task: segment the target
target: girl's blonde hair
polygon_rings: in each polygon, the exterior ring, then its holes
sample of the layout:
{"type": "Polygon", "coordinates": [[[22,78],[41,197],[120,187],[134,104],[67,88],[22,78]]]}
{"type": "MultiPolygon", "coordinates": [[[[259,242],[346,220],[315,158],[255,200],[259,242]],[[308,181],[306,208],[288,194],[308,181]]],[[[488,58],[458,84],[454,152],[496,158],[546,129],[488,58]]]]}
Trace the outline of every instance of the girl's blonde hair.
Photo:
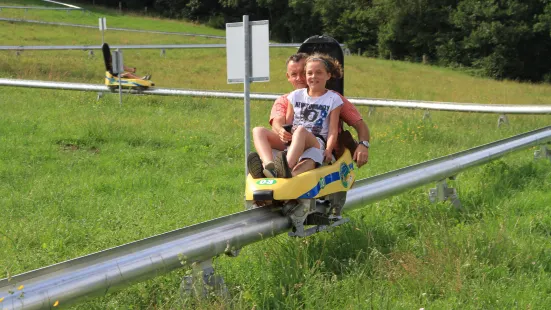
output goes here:
{"type": "Polygon", "coordinates": [[[305,65],[310,62],[317,61],[321,62],[325,67],[330,74],[331,74],[331,78],[339,79],[343,77],[343,69],[339,61],[326,54],[316,53],[314,53],[307,58],[306,61],[305,65]]]}

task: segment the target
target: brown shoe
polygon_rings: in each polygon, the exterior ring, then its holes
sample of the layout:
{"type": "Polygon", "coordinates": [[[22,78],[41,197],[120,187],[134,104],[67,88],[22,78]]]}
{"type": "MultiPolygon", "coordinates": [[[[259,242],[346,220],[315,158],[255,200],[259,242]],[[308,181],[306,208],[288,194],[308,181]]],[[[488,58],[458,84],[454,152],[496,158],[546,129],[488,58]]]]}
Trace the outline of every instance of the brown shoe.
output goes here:
{"type": "Polygon", "coordinates": [[[287,161],[286,156],[287,152],[283,151],[284,152],[279,152],[276,156],[274,160],[275,170],[278,178],[292,178],[292,174],[287,161]]]}
{"type": "Polygon", "coordinates": [[[262,166],[262,162],[257,152],[252,152],[248,154],[247,161],[247,165],[248,171],[254,179],[263,178],[264,178],[263,170],[262,166]]]}

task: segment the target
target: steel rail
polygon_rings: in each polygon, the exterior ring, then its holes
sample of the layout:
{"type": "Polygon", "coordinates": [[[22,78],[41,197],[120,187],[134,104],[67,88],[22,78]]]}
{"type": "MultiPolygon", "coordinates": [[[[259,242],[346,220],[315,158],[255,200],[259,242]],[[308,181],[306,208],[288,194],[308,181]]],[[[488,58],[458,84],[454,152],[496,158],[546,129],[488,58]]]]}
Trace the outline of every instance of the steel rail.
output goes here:
{"type": "Polygon", "coordinates": [[[449,155],[368,178],[357,181],[353,189],[348,192],[346,204],[344,208],[348,210],[364,206],[368,204],[422,185],[437,181],[441,181],[453,176],[464,170],[484,164],[513,152],[539,145],[551,144],[551,125],[543,128],[518,135],[449,155]]]}
{"type": "MultiPolygon", "coordinates": [[[[225,36],[220,36],[200,34],[185,33],[179,32],[169,32],[149,30],[133,29],[125,28],[109,27],[108,30],[124,31],[131,32],[149,33],[162,34],[172,35],[191,36],[211,38],[221,39],[225,39],[225,36]]],[[[56,22],[49,22],[33,20],[16,19],[8,18],[0,18],[0,21],[17,22],[23,22],[41,24],[48,25],[65,26],[74,27],[87,28],[98,29],[98,26],[81,24],[64,23],[56,22]]]]}
{"type": "Polygon", "coordinates": [[[67,11],[76,10],[84,10],[81,8],[74,8],[70,7],[64,8],[57,8],[43,7],[39,7],[19,6],[0,6],[0,9],[24,9],[43,10],[63,10],[67,11]]]}
{"type": "MultiPolygon", "coordinates": [[[[486,104],[471,104],[447,102],[405,101],[378,99],[349,98],[350,102],[356,105],[403,108],[414,108],[430,110],[436,110],[466,112],[506,114],[551,114],[551,105],[508,105],[486,104]]],[[[30,87],[37,88],[86,91],[107,92],[111,92],[107,86],[96,84],[75,83],[12,79],[4,79],[0,78],[0,86],[30,87]]],[[[194,90],[154,88],[140,91],[134,90],[127,90],[124,92],[154,95],[173,96],[190,96],[243,99],[244,94],[237,92],[208,91],[194,90]]],[[[260,100],[268,100],[272,101],[278,98],[281,94],[264,94],[256,93],[250,95],[251,99],[260,100]]]]}
{"type": "Polygon", "coordinates": [[[61,5],[74,8],[80,8],[77,6],[65,3],[55,1],[51,0],[43,0],[43,1],[52,3],[61,5]]]}
{"type": "Polygon", "coordinates": [[[434,110],[435,109],[443,111],[466,112],[491,113],[514,114],[547,114],[551,113],[551,106],[539,105],[515,105],[493,104],[463,103],[448,102],[426,101],[401,100],[387,99],[348,98],[350,102],[356,105],[364,105],[376,107],[389,107],[406,108],[434,110]]]}
{"type": "MultiPolygon", "coordinates": [[[[287,231],[291,228],[291,221],[277,211],[266,208],[259,208],[230,215],[92,254],[0,280],[0,308],[5,309],[41,309],[68,305],[86,297],[107,294],[137,281],[156,276],[186,265],[207,260],[221,254],[287,231]]],[[[349,191],[345,209],[351,210],[422,185],[449,177],[474,166],[486,163],[512,152],[551,142],[551,126],[501,140],[447,156],[358,181],[355,188],[349,191]]]]}
{"type": "MultiPolygon", "coordinates": [[[[127,28],[109,27],[109,30],[123,31],[132,32],[149,33],[160,34],[174,35],[203,37],[221,39],[225,39],[225,37],[221,36],[210,35],[200,34],[184,33],[180,32],[171,32],[150,30],[132,29],[127,28]]],[[[8,18],[0,18],[0,21],[17,22],[23,22],[40,24],[49,25],[64,26],[86,28],[96,29],[99,27],[97,26],[81,24],[64,23],[58,22],[50,22],[33,20],[29,20],[8,18]]],[[[66,8],[62,10],[67,10],[66,8]]]]}
{"type": "MultiPolygon", "coordinates": [[[[202,48],[225,48],[227,44],[160,44],[156,45],[110,45],[111,48],[116,49],[193,49],[202,48]]],[[[35,50],[85,50],[83,51],[92,50],[101,50],[102,46],[100,45],[76,45],[72,46],[0,46],[0,50],[14,50],[18,51],[35,50]]],[[[298,47],[301,45],[297,43],[270,43],[269,47],[275,48],[282,47],[298,47]]]]}

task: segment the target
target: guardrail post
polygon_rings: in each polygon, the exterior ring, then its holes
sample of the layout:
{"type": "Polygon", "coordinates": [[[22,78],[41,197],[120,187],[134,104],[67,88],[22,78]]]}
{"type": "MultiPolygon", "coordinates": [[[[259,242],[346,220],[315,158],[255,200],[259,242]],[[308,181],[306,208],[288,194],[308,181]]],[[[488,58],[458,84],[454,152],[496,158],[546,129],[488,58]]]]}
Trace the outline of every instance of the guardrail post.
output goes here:
{"type": "Polygon", "coordinates": [[[89,58],[93,58],[94,56],[94,51],[93,50],[89,50],[88,53],[89,58]]]}
{"type": "Polygon", "coordinates": [[[551,162],[551,150],[548,149],[547,145],[542,145],[540,149],[535,151],[534,154],[534,159],[537,160],[543,158],[548,158],[551,162]]]}
{"type": "Polygon", "coordinates": [[[499,116],[498,121],[498,128],[500,128],[502,124],[510,125],[509,124],[508,117],[504,114],[503,114],[499,116]]]}
{"type": "Polygon", "coordinates": [[[212,258],[202,262],[192,264],[191,274],[183,277],[180,287],[182,296],[185,301],[189,302],[193,299],[203,299],[208,297],[214,295],[224,298],[229,298],[229,292],[222,276],[215,275],[214,269],[212,265],[212,258]]]}
{"type": "MultiPolygon", "coordinates": [[[[430,202],[434,203],[438,201],[444,201],[449,200],[454,207],[459,210],[462,208],[461,203],[458,197],[456,189],[448,187],[446,180],[438,181],[435,188],[431,188],[429,191],[429,198],[430,202]]],[[[450,180],[454,180],[456,177],[450,177],[450,180]]]]}
{"type": "Polygon", "coordinates": [[[370,116],[375,113],[375,107],[373,106],[369,106],[368,112],[368,116],[370,116]]]}
{"type": "Polygon", "coordinates": [[[423,121],[431,121],[432,119],[431,120],[431,115],[429,110],[425,110],[424,114],[422,118],[423,121]]]}
{"type": "Polygon", "coordinates": [[[160,55],[161,57],[165,57],[166,56],[166,52],[165,49],[161,49],[160,55]]]}

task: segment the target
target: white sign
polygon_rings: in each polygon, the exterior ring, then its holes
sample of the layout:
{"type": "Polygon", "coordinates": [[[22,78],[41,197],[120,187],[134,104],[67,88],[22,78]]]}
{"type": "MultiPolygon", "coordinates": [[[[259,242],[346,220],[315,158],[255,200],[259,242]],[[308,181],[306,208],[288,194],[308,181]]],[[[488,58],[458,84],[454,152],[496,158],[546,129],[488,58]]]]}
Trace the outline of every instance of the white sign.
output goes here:
{"type": "Polygon", "coordinates": [[[106,18],[104,17],[100,18],[99,19],[99,29],[100,31],[104,31],[107,30],[106,23],[106,18]]]}
{"type": "MultiPolygon", "coordinates": [[[[252,69],[252,74],[250,78],[250,82],[265,82],[269,81],[269,23],[267,19],[263,21],[255,21],[249,22],[251,29],[252,69]]],[[[242,21],[238,23],[230,23],[226,24],[226,42],[227,64],[227,80],[228,84],[237,83],[243,83],[245,74],[245,51],[244,47],[245,41],[242,21]]]]}

